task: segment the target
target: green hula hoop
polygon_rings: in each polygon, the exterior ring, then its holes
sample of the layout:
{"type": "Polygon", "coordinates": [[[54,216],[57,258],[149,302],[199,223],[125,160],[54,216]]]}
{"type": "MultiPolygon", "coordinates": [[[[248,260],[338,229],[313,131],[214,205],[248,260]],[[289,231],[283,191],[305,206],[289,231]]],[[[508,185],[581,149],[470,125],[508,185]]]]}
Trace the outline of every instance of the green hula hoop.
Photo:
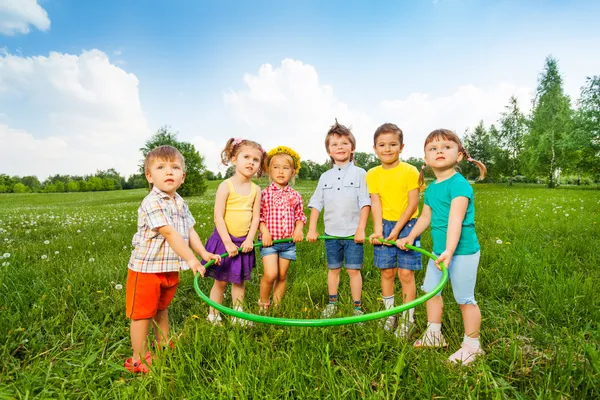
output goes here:
{"type": "MultiPolygon", "coordinates": [[[[225,314],[235,317],[259,323],[284,326],[319,327],[337,326],[364,322],[391,316],[415,307],[425,302],[434,296],[443,289],[448,280],[448,273],[444,264],[440,263],[442,274],[442,278],[435,288],[430,292],[409,302],[393,308],[356,316],[341,317],[326,319],[295,319],[275,317],[247,313],[233,309],[217,303],[212,300],[202,292],[199,286],[199,281],[200,275],[196,274],[194,281],[194,287],[196,292],[201,299],[210,306],[225,314]]],[[[436,256],[429,252],[420,248],[408,245],[406,247],[430,258],[436,260],[436,256]]],[[[336,239],[349,240],[354,236],[344,237],[324,236],[318,236],[318,239],[336,239]]],[[[278,243],[291,242],[293,238],[285,238],[287,239],[274,240],[273,243],[278,243]]],[[[210,267],[215,261],[211,260],[204,267],[210,267]]],[[[253,245],[255,248],[262,246],[261,241],[253,245]]],[[[228,256],[227,252],[221,255],[223,259],[228,256]]],[[[396,244],[392,241],[388,241],[389,244],[396,244]]]]}

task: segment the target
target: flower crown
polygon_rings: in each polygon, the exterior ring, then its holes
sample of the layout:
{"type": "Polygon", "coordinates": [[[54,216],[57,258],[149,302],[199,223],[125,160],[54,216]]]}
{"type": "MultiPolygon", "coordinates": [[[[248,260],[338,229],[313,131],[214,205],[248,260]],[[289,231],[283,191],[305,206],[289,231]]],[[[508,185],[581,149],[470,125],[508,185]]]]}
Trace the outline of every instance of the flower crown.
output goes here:
{"type": "Polygon", "coordinates": [[[267,152],[267,159],[269,164],[272,157],[278,154],[285,154],[291,157],[293,161],[296,174],[298,174],[301,168],[300,158],[299,154],[292,149],[288,147],[284,146],[279,146],[267,152]]]}

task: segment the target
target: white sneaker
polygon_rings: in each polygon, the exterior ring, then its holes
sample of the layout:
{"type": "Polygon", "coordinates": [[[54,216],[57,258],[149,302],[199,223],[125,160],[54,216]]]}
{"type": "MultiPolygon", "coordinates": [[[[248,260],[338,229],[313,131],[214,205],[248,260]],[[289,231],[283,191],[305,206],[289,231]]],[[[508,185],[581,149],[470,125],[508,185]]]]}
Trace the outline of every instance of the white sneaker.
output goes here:
{"type": "Polygon", "coordinates": [[[222,326],[222,319],[220,314],[215,314],[209,313],[207,317],[207,321],[211,324],[215,326],[222,326]]]}
{"type": "Polygon", "coordinates": [[[337,304],[329,303],[325,308],[322,313],[323,317],[326,318],[330,318],[336,314],[338,310],[337,304]]]}
{"type": "Polygon", "coordinates": [[[414,342],[413,346],[416,347],[429,348],[445,347],[449,346],[441,332],[436,332],[426,331],[421,338],[414,342]]]}
{"type": "Polygon", "coordinates": [[[397,338],[404,339],[409,339],[412,334],[415,328],[415,323],[407,320],[408,321],[403,321],[398,327],[394,334],[397,338]]]}
{"type": "Polygon", "coordinates": [[[396,316],[390,316],[382,323],[381,324],[384,330],[389,331],[393,331],[396,326],[396,316]]]}

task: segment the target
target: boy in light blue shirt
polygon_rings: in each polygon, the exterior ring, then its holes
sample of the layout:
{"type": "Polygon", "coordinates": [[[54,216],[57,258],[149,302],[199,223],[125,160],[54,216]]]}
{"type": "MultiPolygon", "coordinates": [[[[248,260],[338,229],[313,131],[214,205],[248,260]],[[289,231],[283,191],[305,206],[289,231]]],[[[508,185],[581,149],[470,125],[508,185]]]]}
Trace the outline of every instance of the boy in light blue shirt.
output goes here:
{"type": "Polygon", "coordinates": [[[324,209],[325,235],[343,237],[354,236],[354,241],[329,239],[325,243],[328,268],[328,282],[329,302],[323,312],[323,316],[328,318],[337,313],[338,291],[341,267],[344,263],[350,279],[351,292],[354,304],[354,315],[362,315],[362,277],[360,272],[364,256],[365,229],[370,210],[370,198],[367,187],[365,170],[354,165],[353,158],[356,147],[355,137],[348,128],[338,123],[337,118],[335,123],[328,132],[325,141],[326,150],[331,159],[332,168],[321,175],[316,189],[308,205],[311,210],[307,241],[314,242],[318,239],[317,223],[320,212],[324,209]]]}

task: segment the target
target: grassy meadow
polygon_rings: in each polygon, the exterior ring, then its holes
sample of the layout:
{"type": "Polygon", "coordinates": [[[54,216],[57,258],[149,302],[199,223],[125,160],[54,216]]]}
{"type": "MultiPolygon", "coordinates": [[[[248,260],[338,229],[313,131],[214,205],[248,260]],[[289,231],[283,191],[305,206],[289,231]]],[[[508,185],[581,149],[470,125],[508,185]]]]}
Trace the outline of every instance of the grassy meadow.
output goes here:
{"type": "MultiPolygon", "coordinates": [[[[132,236],[136,228],[136,212],[145,190],[86,193],[0,195],[0,398],[385,398],[471,398],[576,399],[600,397],[600,302],[596,285],[600,285],[600,190],[547,189],[537,186],[475,185],[477,230],[482,250],[476,295],[483,314],[482,344],[487,354],[470,367],[460,367],[444,361],[462,342],[462,324],[458,307],[447,290],[443,330],[451,348],[439,350],[420,350],[382,330],[376,322],[329,328],[287,328],[260,324],[248,329],[230,326],[212,327],[205,320],[208,308],[194,292],[191,272],[183,273],[181,285],[169,311],[175,348],[160,353],[148,376],[132,375],[122,367],[124,359],[130,356],[129,322],[125,317],[125,283],[132,236]]],[[[291,265],[286,298],[274,315],[299,318],[318,318],[327,300],[324,243],[298,245],[298,261],[291,265]]],[[[187,199],[204,242],[213,230],[212,214],[216,182],[212,182],[206,195],[187,199]]],[[[364,301],[367,312],[381,309],[379,273],[372,265],[372,247],[366,244],[364,277],[364,301]]],[[[247,309],[255,313],[262,267],[260,261],[246,292],[247,309]]],[[[344,272],[340,289],[341,315],[350,315],[352,309],[348,279],[344,272]]],[[[317,182],[298,182],[296,186],[307,203],[317,182]]],[[[425,306],[416,308],[417,337],[426,325],[425,306]]],[[[213,280],[202,280],[204,292],[209,292],[213,280]]],[[[421,246],[430,250],[431,243],[427,232],[421,246]]],[[[423,281],[424,272],[417,273],[417,285],[423,281]]]]}

